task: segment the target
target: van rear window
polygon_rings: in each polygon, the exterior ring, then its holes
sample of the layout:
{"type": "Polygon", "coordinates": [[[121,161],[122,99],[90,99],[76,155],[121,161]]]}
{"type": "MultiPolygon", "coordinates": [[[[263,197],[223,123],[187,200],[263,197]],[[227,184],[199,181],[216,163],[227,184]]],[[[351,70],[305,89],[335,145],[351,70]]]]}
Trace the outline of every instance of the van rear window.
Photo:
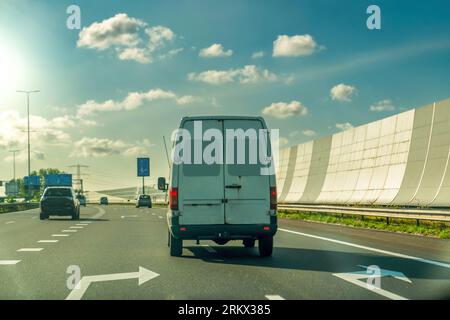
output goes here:
{"type": "Polygon", "coordinates": [[[71,190],[66,188],[62,188],[58,189],[54,188],[56,189],[49,189],[45,192],[45,196],[50,197],[71,197],[72,195],[71,190]]]}

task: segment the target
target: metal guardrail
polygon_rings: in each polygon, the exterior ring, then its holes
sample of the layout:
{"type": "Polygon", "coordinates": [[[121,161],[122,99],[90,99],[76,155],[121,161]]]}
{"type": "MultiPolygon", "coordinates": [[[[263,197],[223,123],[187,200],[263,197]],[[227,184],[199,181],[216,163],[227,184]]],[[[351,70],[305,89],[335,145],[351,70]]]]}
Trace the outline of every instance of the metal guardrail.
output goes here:
{"type": "Polygon", "coordinates": [[[35,203],[6,203],[0,204],[0,214],[3,213],[7,213],[11,212],[28,210],[37,208],[39,207],[39,203],[33,202],[35,203]]]}
{"type": "Polygon", "coordinates": [[[300,211],[305,212],[311,212],[347,215],[358,216],[365,217],[363,216],[381,217],[386,218],[386,223],[389,224],[391,219],[397,218],[398,219],[415,219],[418,226],[420,220],[446,222],[450,222],[450,210],[440,209],[435,210],[431,209],[403,208],[396,209],[394,208],[381,208],[359,207],[349,207],[325,205],[306,205],[284,204],[279,204],[278,207],[279,210],[298,212],[300,211]]]}

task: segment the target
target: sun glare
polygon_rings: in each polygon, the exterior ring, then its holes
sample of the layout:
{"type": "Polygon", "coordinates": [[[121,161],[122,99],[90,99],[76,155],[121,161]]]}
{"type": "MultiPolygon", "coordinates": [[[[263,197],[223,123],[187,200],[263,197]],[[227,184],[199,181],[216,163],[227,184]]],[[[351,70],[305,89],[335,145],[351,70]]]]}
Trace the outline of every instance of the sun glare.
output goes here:
{"type": "Polygon", "coordinates": [[[22,64],[17,54],[12,50],[6,47],[0,46],[0,95],[4,95],[15,91],[17,87],[18,82],[21,78],[23,69],[22,64]]]}

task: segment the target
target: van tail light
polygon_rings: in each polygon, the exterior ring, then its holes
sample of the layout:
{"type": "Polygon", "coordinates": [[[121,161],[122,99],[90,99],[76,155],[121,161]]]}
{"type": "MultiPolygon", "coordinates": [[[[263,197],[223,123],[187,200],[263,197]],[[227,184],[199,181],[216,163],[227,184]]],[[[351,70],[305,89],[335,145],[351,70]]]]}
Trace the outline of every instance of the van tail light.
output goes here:
{"type": "Polygon", "coordinates": [[[171,188],[169,194],[169,201],[170,209],[173,210],[178,210],[178,188],[171,188]]]}
{"type": "Polygon", "coordinates": [[[276,210],[277,208],[277,192],[276,187],[270,187],[270,209],[272,210],[276,210]]]}

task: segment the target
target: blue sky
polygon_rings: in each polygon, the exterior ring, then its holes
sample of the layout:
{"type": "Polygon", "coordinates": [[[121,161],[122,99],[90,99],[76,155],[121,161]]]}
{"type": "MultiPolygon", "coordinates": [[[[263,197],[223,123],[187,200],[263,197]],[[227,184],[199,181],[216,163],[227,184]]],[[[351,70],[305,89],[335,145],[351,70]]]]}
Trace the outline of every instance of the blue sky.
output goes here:
{"type": "MultiPolygon", "coordinates": [[[[25,112],[25,97],[14,91],[18,89],[40,89],[41,93],[32,96],[33,134],[33,168],[52,167],[68,170],[67,165],[82,163],[90,166],[86,179],[89,189],[135,185],[135,156],[146,154],[152,158],[152,179],[168,173],[161,136],[169,137],[182,116],[201,114],[230,114],[263,115],[271,128],[279,128],[287,144],[292,145],[334,133],[343,128],[362,124],[449,97],[450,63],[450,4],[445,1],[198,1],[2,1],[0,5],[0,66],[7,70],[0,78],[0,150],[0,179],[10,179],[12,165],[9,150],[15,148],[25,150],[23,127],[25,112]],[[66,7],[76,3],[81,9],[81,30],[66,29],[66,7]],[[381,30],[369,30],[366,26],[366,8],[375,3],[381,8],[381,30]],[[115,24],[124,27],[113,34],[99,35],[94,23],[104,28],[115,24]],[[132,103],[126,99],[131,93],[138,93],[132,103]],[[262,52],[262,57],[251,58],[256,52],[262,52]]],[[[18,158],[18,175],[25,175],[26,157],[23,151],[18,158]]]]}

